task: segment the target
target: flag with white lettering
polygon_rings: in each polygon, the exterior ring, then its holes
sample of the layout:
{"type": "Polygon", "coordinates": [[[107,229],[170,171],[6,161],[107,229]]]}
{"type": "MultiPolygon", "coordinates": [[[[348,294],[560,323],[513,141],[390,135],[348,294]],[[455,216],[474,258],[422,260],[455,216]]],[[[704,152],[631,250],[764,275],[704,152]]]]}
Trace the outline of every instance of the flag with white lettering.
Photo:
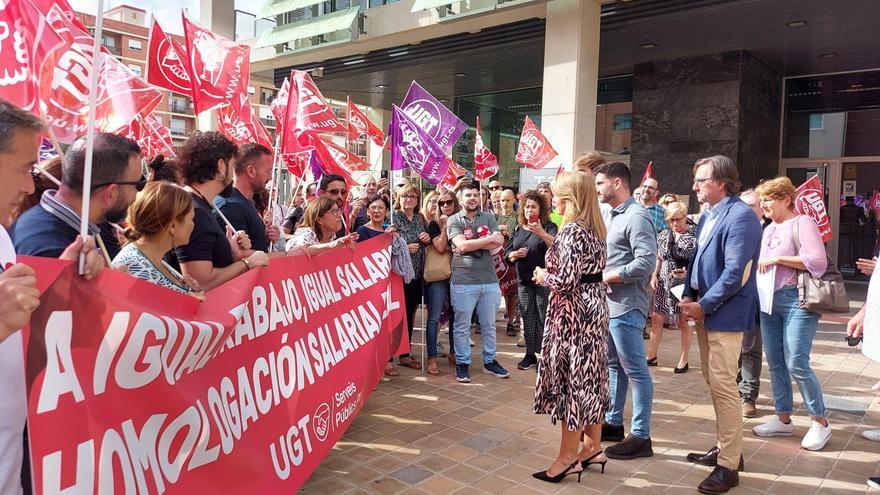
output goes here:
{"type": "Polygon", "coordinates": [[[197,114],[223,105],[232,105],[235,110],[240,110],[241,95],[248,96],[250,49],[247,45],[239,45],[213,32],[190,20],[183,11],[182,15],[186,44],[185,51],[189,60],[185,65],[190,71],[193,101],[197,114]]]}
{"type": "Polygon", "coordinates": [[[373,143],[379,146],[383,146],[385,139],[384,133],[349,99],[347,103],[348,113],[348,117],[347,121],[348,127],[348,135],[350,139],[356,139],[365,134],[369,136],[373,143]]]}
{"type": "Polygon", "coordinates": [[[445,153],[433,139],[398,107],[393,105],[390,129],[391,149],[391,170],[399,170],[408,167],[415,171],[432,185],[436,185],[442,181],[446,174],[449,167],[449,163],[445,153]]]}
{"type": "Polygon", "coordinates": [[[496,157],[484,144],[481,136],[480,121],[479,116],[476,117],[476,129],[474,150],[475,172],[474,174],[477,180],[486,180],[498,173],[499,169],[499,164],[496,157]]]}
{"type": "Polygon", "coordinates": [[[184,47],[164,32],[159,24],[154,19],[150,31],[148,43],[146,77],[148,82],[165,89],[191,96],[193,91],[193,87],[190,76],[189,60],[184,47]]]}
{"type": "Polygon", "coordinates": [[[450,154],[455,143],[467,128],[466,124],[451,111],[415,81],[413,81],[400,107],[406,115],[434,141],[445,154],[450,154]]]}
{"type": "Polygon", "coordinates": [[[823,187],[817,175],[814,176],[798,187],[796,191],[795,203],[795,207],[798,214],[810,216],[817,224],[822,237],[823,242],[828,242],[833,236],[832,228],[829,216],[826,207],[824,199],[825,196],[823,187]]]}
{"type": "Polygon", "coordinates": [[[528,116],[526,116],[515,159],[519,163],[535,169],[541,169],[551,162],[551,161],[559,155],[546,138],[535,125],[528,116]]]}

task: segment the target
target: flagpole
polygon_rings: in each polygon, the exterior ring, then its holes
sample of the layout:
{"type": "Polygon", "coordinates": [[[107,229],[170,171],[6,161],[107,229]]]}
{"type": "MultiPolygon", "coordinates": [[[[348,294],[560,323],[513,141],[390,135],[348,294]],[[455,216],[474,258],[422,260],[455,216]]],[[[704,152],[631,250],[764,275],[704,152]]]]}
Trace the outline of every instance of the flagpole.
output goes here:
{"type": "MultiPolygon", "coordinates": [[[[97,7],[94,36],[92,70],[90,80],[89,105],[89,116],[87,124],[86,149],[84,161],[81,214],[80,233],[84,244],[89,234],[89,217],[92,180],[93,150],[95,135],[95,120],[98,78],[103,59],[100,42],[103,28],[103,0],[97,0],[97,7]]],[[[79,275],[85,274],[85,257],[81,252],[79,258],[79,275]]]]}
{"type": "MultiPolygon", "coordinates": [[[[278,188],[275,182],[279,179],[278,175],[280,156],[280,136],[276,136],[273,161],[272,176],[269,188],[269,195],[267,208],[264,214],[264,223],[266,220],[267,213],[268,215],[270,223],[274,224],[274,202],[273,195],[277,195],[278,188]]],[[[269,252],[274,252],[275,243],[269,243],[269,252]]]]}

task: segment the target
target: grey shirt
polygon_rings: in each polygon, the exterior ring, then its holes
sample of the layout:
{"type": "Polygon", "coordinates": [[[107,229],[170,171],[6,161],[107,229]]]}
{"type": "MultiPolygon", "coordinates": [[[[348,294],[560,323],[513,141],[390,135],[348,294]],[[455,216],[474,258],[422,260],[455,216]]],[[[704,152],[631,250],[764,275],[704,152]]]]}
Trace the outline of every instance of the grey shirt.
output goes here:
{"type": "MultiPolygon", "coordinates": [[[[452,284],[470,285],[498,283],[494,262],[491,254],[486,248],[461,254],[455,251],[452,256],[452,275],[451,280],[452,284]]],[[[447,233],[450,243],[454,245],[453,239],[457,236],[464,235],[468,240],[482,238],[499,231],[497,223],[492,214],[478,211],[474,220],[470,221],[463,210],[450,217],[447,223],[447,233]]]]}
{"type": "Polygon", "coordinates": [[[632,310],[638,310],[647,317],[649,313],[650,301],[650,280],[655,267],[657,252],[657,244],[654,226],[647,211],[631,198],[612,210],[610,222],[606,240],[608,251],[605,273],[618,272],[623,282],[610,284],[611,291],[608,295],[608,302],[611,318],[618,317],[632,310]]]}

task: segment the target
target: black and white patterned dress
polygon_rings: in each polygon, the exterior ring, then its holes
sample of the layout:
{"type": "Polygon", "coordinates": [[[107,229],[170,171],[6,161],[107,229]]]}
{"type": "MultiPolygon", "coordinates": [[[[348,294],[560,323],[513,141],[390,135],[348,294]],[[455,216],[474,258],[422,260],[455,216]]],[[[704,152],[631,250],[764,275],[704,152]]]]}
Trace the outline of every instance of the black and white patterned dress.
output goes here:
{"type": "Polygon", "coordinates": [[[666,323],[677,326],[680,312],[678,305],[679,301],[671,292],[672,288],[684,283],[684,279],[677,279],[672,275],[677,266],[686,267],[689,260],[695,254],[696,246],[696,240],[693,227],[690,227],[676,238],[671,229],[662,230],[658,235],[658,256],[661,260],[660,274],[654,300],[654,312],[663,315],[666,323]]]}
{"type": "Polygon", "coordinates": [[[565,421],[569,431],[583,430],[588,425],[601,423],[610,405],[608,383],[607,347],[609,316],[605,283],[582,283],[582,275],[602,273],[606,262],[606,242],[595,235],[592,229],[576,223],[569,223],[564,225],[547,252],[546,261],[547,276],[544,283],[551,291],[546,317],[543,345],[535,394],[534,413],[549,414],[554,425],[559,419],[565,421]]]}

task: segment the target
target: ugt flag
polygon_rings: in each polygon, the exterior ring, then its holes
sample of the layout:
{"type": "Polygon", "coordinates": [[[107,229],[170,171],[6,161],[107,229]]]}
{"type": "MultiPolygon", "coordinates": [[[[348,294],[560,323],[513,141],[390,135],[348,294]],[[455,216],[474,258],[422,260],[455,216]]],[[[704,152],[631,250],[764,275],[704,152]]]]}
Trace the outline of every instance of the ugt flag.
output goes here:
{"type": "Polygon", "coordinates": [[[833,236],[831,224],[824,201],[824,194],[823,187],[816,174],[813,177],[798,187],[796,191],[795,206],[798,214],[810,216],[817,224],[822,237],[823,242],[828,242],[833,236]]]}
{"type": "Polygon", "coordinates": [[[640,185],[643,185],[646,180],[653,178],[652,165],[652,161],[649,161],[649,164],[648,164],[641,180],[640,185]]]}
{"type": "Polygon", "coordinates": [[[481,137],[481,133],[479,116],[476,117],[476,131],[474,151],[475,171],[475,176],[477,180],[486,180],[498,173],[499,169],[499,165],[496,156],[485,146],[481,137]]]}
{"type": "Polygon", "coordinates": [[[398,107],[394,105],[392,111],[392,117],[390,127],[391,149],[391,170],[398,170],[409,167],[432,185],[436,185],[442,181],[449,166],[445,153],[429,134],[420,127],[412,120],[398,107]]]}
{"type": "Polygon", "coordinates": [[[540,169],[544,167],[558,155],[546,138],[535,125],[528,116],[526,116],[515,160],[519,163],[535,169],[540,169]]]}
{"type": "Polygon", "coordinates": [[[197,113],[223,105],[232,105],[235,110],[239,110],[241,99],[236,96],[243,95],[247,96],[247,87],[249,80],[249,69],[250,51],[249,47],[237,44],[212,32],[187,18],[186,14],[182,13],[186,44],[186,50],[189,60],[187,65],[191,71],[192,95],[195,108],[197,113]]]}
{"type": "Polygon", "coordinates": [[[349,99],[348,102],[348,135],[350,139],[356,139],[365,134],[369,136],[374,143],[378,146],[382,146],[385,138],[383,132],[349,99]]]}
{"type": "Polygon", "coordinates": [[[193,89],[190,74],[191,70],[188,65],[189,63],[185,49],[162,30],[161,26],[154,19],[149,35],[146,76],[148,82],[159,87],[191,96],[193,89]]]}
{"type": "Polygon", "coordinates": [[[241,100],[239,111],[230,105],[218,107],[216,111],[220,131],[238,145],[249,143],[258,143],[270,149],[273,148],[272,139],[264,125],[255,115],[246,95],[240,95],[241,100]]]}
{"type": "Polygon", "coordinates": [[[413,81],[401,105],[403,112],[433,140],[445,154],[449,154],[455,143],[467,128],[466,124],[416,82],[413,81]]]}

